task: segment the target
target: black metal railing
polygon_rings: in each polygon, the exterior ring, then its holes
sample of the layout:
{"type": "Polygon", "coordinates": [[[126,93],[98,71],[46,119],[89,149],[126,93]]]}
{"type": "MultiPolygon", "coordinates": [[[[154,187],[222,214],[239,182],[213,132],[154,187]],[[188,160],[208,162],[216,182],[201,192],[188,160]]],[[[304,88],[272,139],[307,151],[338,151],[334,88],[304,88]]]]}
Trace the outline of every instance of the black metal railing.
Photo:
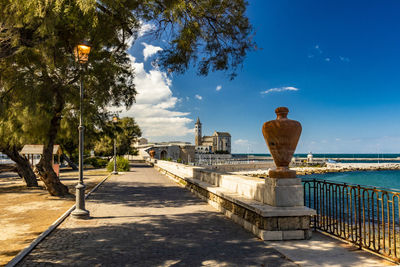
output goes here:
{"type": "Polygon", "coordinates": [[[303,179],[304,191],[305,205],[316,210],[317,214],[312,221],[312,227],[328,233],[351,242],[359,246],[380,254],[396,261],[400,263],[400,231],[399,224],[400,194],[399,192],[342,183],[336,183],[328,181],[313,179],[303,179]]]}

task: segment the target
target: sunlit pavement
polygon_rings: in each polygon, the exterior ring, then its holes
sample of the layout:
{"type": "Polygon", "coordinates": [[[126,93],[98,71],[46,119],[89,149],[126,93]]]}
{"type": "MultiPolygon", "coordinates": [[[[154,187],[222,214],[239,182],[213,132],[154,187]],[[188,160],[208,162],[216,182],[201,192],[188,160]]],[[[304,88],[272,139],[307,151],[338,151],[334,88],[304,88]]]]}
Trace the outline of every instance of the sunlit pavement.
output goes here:
{"type": "Polygon", "coordinates": [[[19,266],[45,266],[53,265],[76,266],[231,266],[297,266],[274,248],[258,239],[216,211],[210,206],[152,168],[145,166],[135,166],[131,172],[110,177],[86,202],[92,218],[88,220],[78,220],[70,217],[42,242],[21,262],[19,266]]]}

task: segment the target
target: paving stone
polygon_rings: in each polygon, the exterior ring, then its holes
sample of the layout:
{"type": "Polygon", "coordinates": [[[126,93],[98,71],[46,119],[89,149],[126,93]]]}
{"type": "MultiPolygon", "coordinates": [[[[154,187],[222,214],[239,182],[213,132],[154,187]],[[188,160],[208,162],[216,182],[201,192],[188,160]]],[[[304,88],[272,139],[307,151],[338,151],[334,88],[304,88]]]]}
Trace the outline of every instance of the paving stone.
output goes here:
{"type": "Polygon", "coordinates": [[[186,190],[178,186],[168,178],[150,167],[137,165],[130,172],[109,178],[86,202],[92,219],[80,221],[69,217],[48,237],[33,250],[18,266],[182,266],[298,266],[276,250],[255,237],[186,190]]]}

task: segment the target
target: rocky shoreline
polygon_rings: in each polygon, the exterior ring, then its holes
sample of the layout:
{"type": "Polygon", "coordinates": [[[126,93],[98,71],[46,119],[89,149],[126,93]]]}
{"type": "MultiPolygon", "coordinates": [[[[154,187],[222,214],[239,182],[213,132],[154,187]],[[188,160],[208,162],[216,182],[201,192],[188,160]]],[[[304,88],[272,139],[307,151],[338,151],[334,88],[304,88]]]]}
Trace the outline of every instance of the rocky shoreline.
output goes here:
{"type": "MultiPolygon", "coordinates": [[[[327,163],[327,166],[323,167],[296,167],[291,169],[296,171],[297,175],[325,174],[326,173],[348,172],[357,171],[368,171],[391,170],[400,170],[400,163],[327,163]]],[[[252,171],[245,171],[235,172],[235,174],[244,175],[254,177],[268,177],[269,170],[256,170],[252,171]]]]}
{"type": "Polygon", "coordinates": [[[326,167],[321,167],[311,168],[313,167],[294,168],[292,169],[296,170],[297,175],[323,174],[326,173],[348,172],[357,171],[368,171],[391,170],[400,170],[400,163],[328,163],[326,167]]]}

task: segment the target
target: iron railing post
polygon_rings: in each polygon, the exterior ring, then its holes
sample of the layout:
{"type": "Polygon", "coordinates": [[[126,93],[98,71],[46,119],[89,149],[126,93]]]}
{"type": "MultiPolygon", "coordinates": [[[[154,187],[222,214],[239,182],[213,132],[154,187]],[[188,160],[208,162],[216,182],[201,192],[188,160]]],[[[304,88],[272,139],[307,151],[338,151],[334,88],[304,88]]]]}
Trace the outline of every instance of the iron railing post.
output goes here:
{"type": "Polygon", "coordinates": [[[362,229],[361,212],[361,190],[360,185],[357,185],[357,190],[358,208],[358,218],[359,236],[359,246],[361,250],[362,244],[362,229]]]}
{"type": "MultiPolygon", "coordinates": [[[[317,189],[316,183],[316,179],[314,177],[313,182],[313,207],[315,211],[317,207],[316,203],[317,201],[316,193],[317,189]]],[[[317,216],[319,215],[315,215],[313,218],[314,222],[314,231],[316,231],[317,227],[317,216]]]]}
{"type": "Polygon", "coordinates": [[[314,222],[314,230],[320,230],[351,242],[360,248],[365,248],[381,255],[387,258],[400,262],[398,255],[398,245],[400,237],[400,221],[400,192],[388,191],[381,189],[343,183],[335,183],[324,180],[313,179],[305,180],[305,195],[307,195],[305,203],[307,207],[315,209],[317,213],[312,222],[314,222]],[[313,202],[311,205],[311,198],[313,202]]]}

